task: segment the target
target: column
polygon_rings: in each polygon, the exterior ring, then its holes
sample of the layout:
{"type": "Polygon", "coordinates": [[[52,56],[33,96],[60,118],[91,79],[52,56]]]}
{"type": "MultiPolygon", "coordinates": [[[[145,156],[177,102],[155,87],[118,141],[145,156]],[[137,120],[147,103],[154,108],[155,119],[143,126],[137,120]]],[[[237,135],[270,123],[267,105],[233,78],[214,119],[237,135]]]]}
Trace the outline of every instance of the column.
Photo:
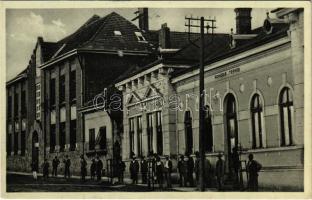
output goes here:
{"type": "Polygon", "coordinates": [[[22,125],[22,121],[21,104],[21,100],[22,90],[22,86],[23,82],[20,82],[18,85],[18,95],[19,93],[18,98],[18,117],[17,121],[19,125],[18,136],[18,155],[22,154],[21,153],[21,135],[22,125]]]}
{"type": "Polygon", "coordinates": [[[10,154],[13,155],[14,155],[14,141],[15,133],[14,135],[15,131],[15,118],[14,114],[15,108],[14,103],[15,105],[15,87],[13,86],[11,86],[10,91],[11,89],[12,99],[12,109],[11,107],[12,115],[12,131],[11,135],[12,133],[11,142],[11,150],[10,154]]]}
{"type": "MultiPolygon", "coordinates": [[[[76,65],[76,109],[78,109],[82,107],[83,105],[83,96],[85,91],[83,90],[83,86],[84,82],[82,78],[83,74],[82,67],[84,66],[79,65],[79,63],[77,59],[75,59],[75,61],[71,63],[75,65],[76,65]]],[[[82,149],[83,143],[82,145],[83,140],[84,128],[83,124],[84,122],[82,114],[78,114],[78,112],[76,112],[77,121],[76,122],[76,145],[78,149],[82,149]]]]}
{"type": "Polygon", "coordinates": [[[56,126],[56,151],[59,152],[60,148],[60,107],[59,94],[60,96],[59,89],[59,83],[60,71],[59,66],[56,66],[55,69],[55,98],[56,96],[55,103],[56,106],[55,109],[56,118],[55,116],[56,126]]]}
{"type": "Polygon", "coordinates": [[[145,111],[143,111],[142,116],[142,154],[146,156],[148,156],[148,143],[147,128],[147,117],[145,111]]]}
{"type": "Polygon", "coordinates": [[[153,126],[153,141],[152,148],[154,153],[157,153],[157,134],[156,119],[156,112],[153,112],[152,114],[153,124],[152,122],[153,126]]]}
{"type": "Polygon", "coordinates": [[[134,152],[137,157],[138,155],[138,134],[137,127],[138,129],[137,122],[137,117],[135,117],[133,118],[134,122],[134,136],[133,141],[134,139],[134,152]]]}
{"type": "Polygon", "coordinates": [[[70,88],[70,74],[69,76],[70,71],[70,67],[68,62],[67,61],[64,65],[64,67],[61,74],[65,73],[65,105],[66,115],[65,120],[66,126],[65,124],[66,129],[65,144],[65,145],[67,148],[67,150],[69,150],[73,147],[70,147],[70,131],[71,133],[70,127],[71,115],[70,98],[69,94],[70,88]],[[64,69],[64,73],[63,71],[64,69]]]}
{"type": "Polygon", "coordinates": [[[294,91],[293,98],[294,96],[294,112],[295,122],[294,127],[293,142],[296,144],[304,144],[303,136],[304,138],[304,45],[303,24],[304,20],[303,19],[303,9],[302,11],[298,11],[290,13],[289,16],[290,23],[291,39],[292,64],[293,69],[294,91]]]}
{"type": "Polygon", "coordinates": [[[45,130],[46,130],[46,150],[48,153],[50,150],[50,134],[51,116],[51,112],[50,95],[50,71],[46,71],[42,72],[45,74],[45,90],[44,94],[46,103],[44,115],[45,115],[45,124],[44,124],[46,128],[45,130]]]}

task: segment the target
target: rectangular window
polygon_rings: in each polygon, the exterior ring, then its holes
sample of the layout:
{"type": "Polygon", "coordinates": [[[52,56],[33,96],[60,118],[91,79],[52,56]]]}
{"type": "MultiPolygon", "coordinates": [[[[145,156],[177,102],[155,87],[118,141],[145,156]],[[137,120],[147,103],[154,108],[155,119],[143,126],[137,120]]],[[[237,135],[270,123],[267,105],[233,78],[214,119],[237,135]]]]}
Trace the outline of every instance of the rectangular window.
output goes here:
{"type": "Polygon", "coordinates": [[[95,129],[93,128],[94,129],[89,129],[89,150],[94,150],[95,148],[95,129]]]}
{"type": "Polygon", "coordinates": [[[17,155],[18,153],[18,132],[14,132],[14,154],[17,155]]]}
{"type": "Polygon", "coordinates": [[[70,123],[70,150],[73,151],[75,150],[76,146],[76,129],[77,131],[76,126],[76,118],[75,120],[71,120],[70,123]]]}
{"type": "Polygon", "coordinates": [[[150,154],[152,150],[153,152],[153,113],[149,113],[151,114],[147,114],[147,128],[148,144],[148,151],[150,154]]]}
{"type": "Polygon", "coordinates": [[[159,112],[156,112],[156,122],[157,138],[157,151],[158,155],[162,155],[163,153],[163,139],[162,128],[161,111],[157,111],[159,112]]]}
{"type": "Polygon", "coordinates": [[[17,117],[18,117],[18,102],[19,96],[17,92],[15,92],[14,99],[14,116],[17,117]]]}
{"type": "Polygon", "coordinates": [[[54,152],[55,151],[56,141],[56,126],[55,124],[51,124],[50,127],[50,152],[54,152]]]}
{"type": "Polygon", "coordinates": [[[60,145],[60,151],[64,151],[65,147],[65,145],[66,131],[65,122],[61,122],[63,123],[60,123],[60,131],[59,129],[60,137],[59,135],[60,143],[59,141],[60,145]]]}
{"type": "Polygon", "coordinates": [[[100,139],[99,141],[100,149],[104,150],[105,149],[106,149],[107,138],[106,137],[106,127],[100,127],[99,134],[100,139]]]}
{"type": "Polygon", "coordinates": [[[61,103],[65,102],[65,75],[61,75],[60,78],[59,82],[60,81],[59,85],[60,83],[60,89],[59,87],[60,91],[60,98],[59,96],[60,100],[60,104],[61,103]]]}
{"type": "Polygon", "coordinates": [[[8,134],[7,141],[7,154],[8,156],[11,155],[11,151],[12,151],[11,147],[12,139],[12,134],[8,134]]]}
{"type": "Polygon", "coordinates": [[[21,111],[22,117],[26,117],[27,112],[26,101],[26,91],[24,90],[22,91],[21,100],[21,111]]]}
{"type": "Polygon", "coordinates": [[[8,108],[7,106],[8,111],[7,112],[8,120],[11,119],[12,115],[12,96],[9,96],[8,99],[8,108]]]}
{"type": "Polygon", "coordinates": [[[130,139],[129,137],[130,147],[130,158],[132,155],[133,152],[134,154],[134,118],[130,118],[129,121],[129,135],[130,139]]]}
{"type": "Polygon", "coordinates": [[[70,72],[70,101],[72,101],[76,99],[76,70],[74,70],[70,72]]]}
{"type": "Polygon", "coordinates": [[[41,114],[40,115],[41,110],[41,106],[40,108],[41,104],[40,106],[41,98],[40,94],[41,86],[39,82],[37,85],[36,83],[36,119],[39,120],[40,120],[41,114]]]}
{"type": "Polygon", "coordinates": [[[25,148],[26,140],[25,142],[26,138],[26,131],[22,131],[21,134],[21,155],[24,156],[25,154],[25,148]]]}
{"type": "Polygon", "coordinates": [[[137,140],[138,148],[137,146],[138,150],[138,156],[142,156],[142,138],[143,140],[142,135],[142,118],[143,117],[139,116],[137,118],[137,133],[138,137],[137,140]]]}
{"type": "Polygon", "coordinates": [[[50,78],[50,107],[54,107],[56,102],[55,89],[55,85],[56,87],[55,82],[56,84],[55,79],[56,78],[52,78],[51,80],[50,78]]]}

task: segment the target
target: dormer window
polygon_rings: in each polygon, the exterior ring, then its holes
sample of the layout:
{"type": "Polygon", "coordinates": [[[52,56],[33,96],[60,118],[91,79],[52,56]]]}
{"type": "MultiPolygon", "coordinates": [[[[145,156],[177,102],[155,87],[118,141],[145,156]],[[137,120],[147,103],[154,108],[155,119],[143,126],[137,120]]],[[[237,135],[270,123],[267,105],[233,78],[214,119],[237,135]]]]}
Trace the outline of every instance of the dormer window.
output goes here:
{"type": "Polygon", "coordinates": [[[114,33],[115,36],[121,36],[122,35],[120,31],[115,30],[114,33]]]}
{"type": "Polygon", "coordinates": [[[146,41],[141,32],[135,32],[135,34],[137,37],[138,41],[146,41]]]}

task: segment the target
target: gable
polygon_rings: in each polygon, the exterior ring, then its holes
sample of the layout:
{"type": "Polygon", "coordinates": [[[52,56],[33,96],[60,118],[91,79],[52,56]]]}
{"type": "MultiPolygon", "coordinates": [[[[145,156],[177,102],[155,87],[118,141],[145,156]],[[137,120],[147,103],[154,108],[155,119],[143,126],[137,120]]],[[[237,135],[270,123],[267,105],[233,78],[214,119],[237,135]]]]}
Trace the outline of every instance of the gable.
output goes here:
{"type": "Polygon", "coordinates": [[[141,99],[138,95],[138,94],[135,93],[137,92],[132,92],[128,99],[127,100],[127,104],[133,104],[141,101],[141,99]]]}
{"type": "Polygon", "coordinates": [[[150,85],[146,90],[144,96],[144,98],[147,98],[157,96],[161,97],[163,96],[159,91],[157,88],[152,85],[150,85]]]}

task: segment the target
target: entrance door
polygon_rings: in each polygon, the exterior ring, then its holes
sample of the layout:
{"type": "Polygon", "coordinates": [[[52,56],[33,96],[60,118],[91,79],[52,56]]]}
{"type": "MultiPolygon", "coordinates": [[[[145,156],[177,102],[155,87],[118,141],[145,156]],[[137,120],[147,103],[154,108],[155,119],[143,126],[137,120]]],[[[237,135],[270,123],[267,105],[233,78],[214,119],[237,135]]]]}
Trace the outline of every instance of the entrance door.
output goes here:
{"type": "Polygon", "coordinates": [[[232,94],[228,94],[226,98],[225,99],[225,126],[226,132],[225,130],[226,136],[225,135],[226,141],[225,152],[227,159],[228,167],[227,171],[228,170],[232,167],[231,155],[233,148],[237,149],[238,145],[238,133],[237,122],[236,103],[235,98],[232,94]]]}
{"type": "Polygon", "coordinates": [[[36,164],[37,166],[37,170],[39,167],[39,140],[38,133],[35,131],[34,131],[32,139],[32,162],[36,164]]]}

